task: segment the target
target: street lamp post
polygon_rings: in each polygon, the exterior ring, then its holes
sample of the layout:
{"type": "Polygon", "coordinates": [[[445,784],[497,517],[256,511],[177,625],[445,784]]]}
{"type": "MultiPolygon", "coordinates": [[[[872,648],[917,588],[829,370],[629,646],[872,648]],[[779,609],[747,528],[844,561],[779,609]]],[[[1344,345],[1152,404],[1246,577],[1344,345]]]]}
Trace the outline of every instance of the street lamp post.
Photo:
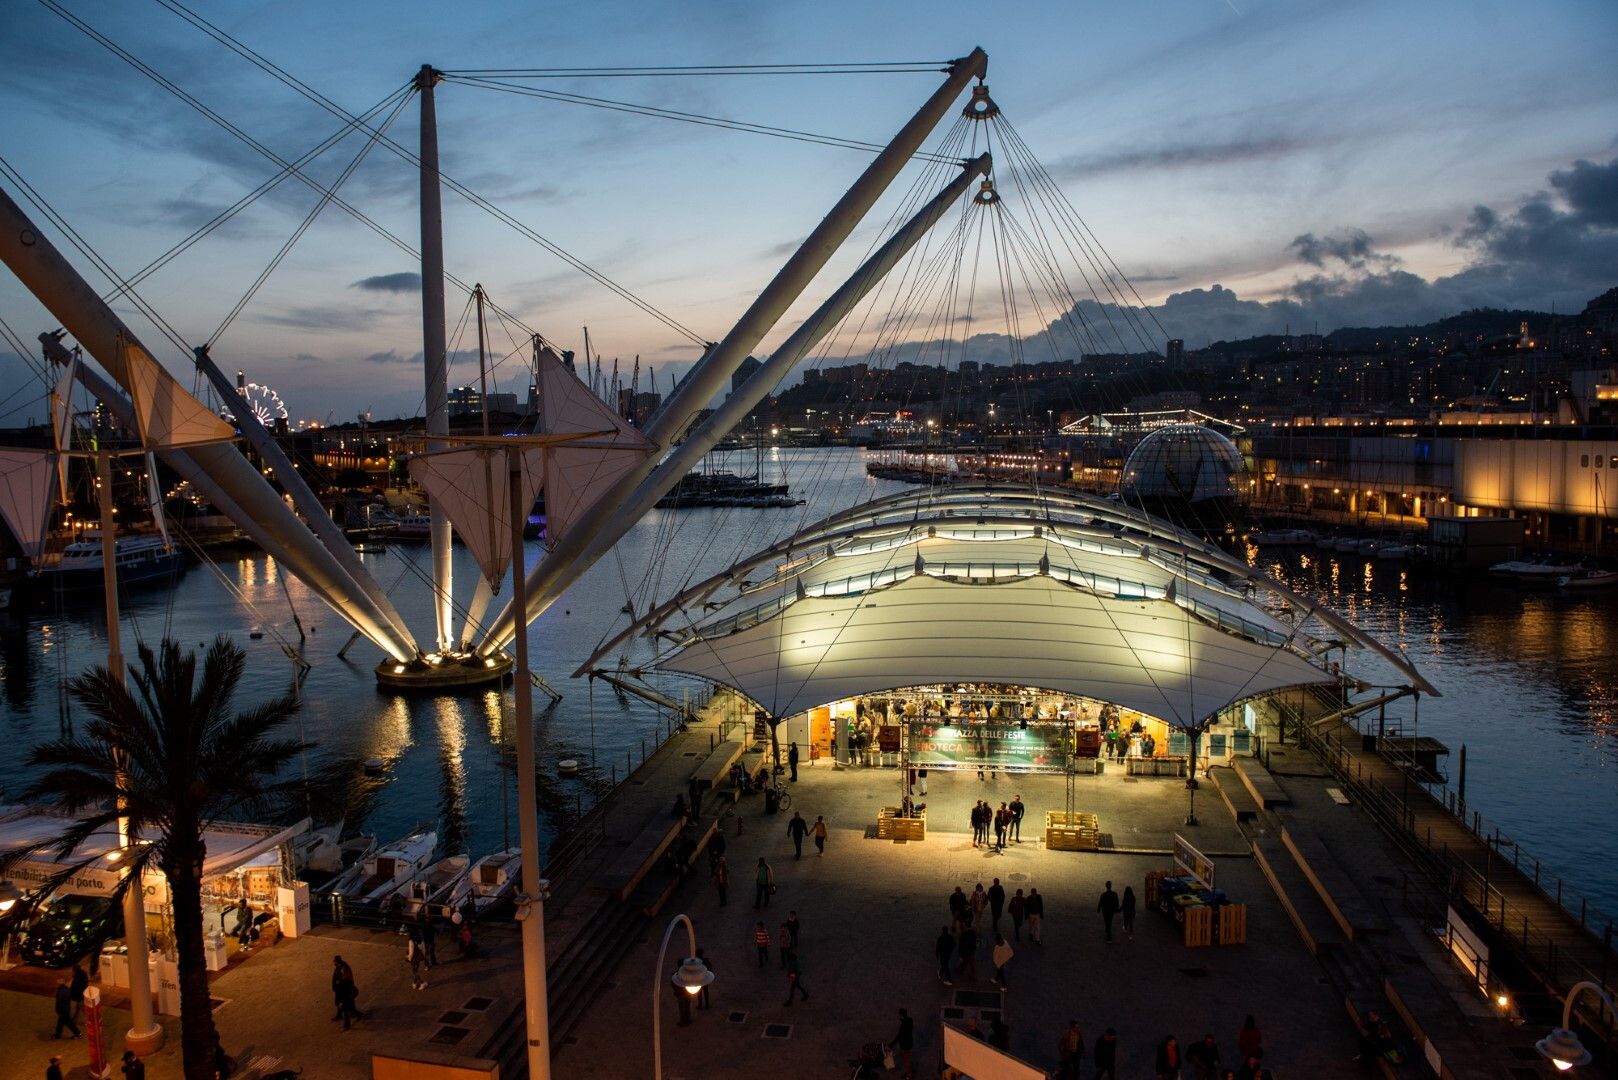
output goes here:
{"type": "Polygon", "coordinates": [[[1600,985],[1591,981],[1581,981],[1571,988],[1565,999],[1562,1025],[1536,1043],[1536,1048],[1541,1055],[1551,1061],[1557,1070],[1564,1071],[1590,1063],[1593,1057],[1571,1029],[1573,1003],[1581,992],[1587,990],[1595,994],[1604,1004],[1608,1012],[1618,1016],[1618,1008],[1600,985]]]}
{"type": "Polygon", "coordinates": [[[715,981],[715,975],[696,955],[696,942],[693,924],[688,916],[682,913],[675,916],[670,922],[664,934],[655,964],[652,997],[654,1065],[653,1080],[662,1080],[662,1066],[660,1032],[660,1010],[662,990],[662,974],[669,942],[676,928],[683,923],[687,932],[688,954],[670,980],[674,986],[693,996],[715,981]]]}

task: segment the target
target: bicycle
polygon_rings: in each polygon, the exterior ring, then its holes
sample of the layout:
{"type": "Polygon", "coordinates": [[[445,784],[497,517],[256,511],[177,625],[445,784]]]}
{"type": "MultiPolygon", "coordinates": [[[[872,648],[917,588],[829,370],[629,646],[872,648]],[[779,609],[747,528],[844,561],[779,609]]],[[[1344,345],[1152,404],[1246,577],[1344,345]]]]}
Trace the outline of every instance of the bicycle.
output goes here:
{"type": "Polygon", "coordinates": [[[773,792],[778,810],[789,810],[792,803],[792,797],[778,779],[774,781],[768,791],[773,792]]]}

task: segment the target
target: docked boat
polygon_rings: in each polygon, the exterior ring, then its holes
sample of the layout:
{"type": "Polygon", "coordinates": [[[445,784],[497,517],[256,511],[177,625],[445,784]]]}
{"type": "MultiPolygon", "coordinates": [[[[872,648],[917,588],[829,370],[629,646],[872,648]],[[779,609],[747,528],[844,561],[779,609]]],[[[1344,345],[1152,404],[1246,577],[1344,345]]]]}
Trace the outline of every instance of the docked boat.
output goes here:
{"type": "Polygon", "coordinates": [[[376,838],[372,834],[340,839],[342,821],[334,825],[311,831],[297,838],[293,850],[295,870],[304,879],[322,880],[340,874],[367,857],[376,849],[376,838]]]}
{"type": "Polygon", "coordinates": [[[1333,540],[1332,549],[1335,553],[1346,554],[1358,554],[1360,543],[1358,539],[1351,537],[1338,537],[1333,540]]]}
{"type": "Polygon", "coordinates": [[[513,848],[485,856],[472,867],[469,877],[470,892],[476,913],[481,914],[514,894],[520,875],[520,849],[513,848]]]}
{"type": "Polygon", "coordinates": [[[1587,568],[1577,563],[1566,562],[1553,555],[1545,555],[1534,559],[1509,561],[1491,566],[1490,571],[1493,575],[1509,577],[1523,583],[1546,585],[1557,584],[1561,578],[1574,576],[1587,568]]]}
{"type": "Polygon", "coordinates": [[[401,889],[404,911],[407,916],[415,916],[421,908],[427,907],[431,913],[446,914],[458,907],[470,889],[468,877],[470,862],[469,856],[463,853],[441,859],[424,870],[401,889]]]}
{"type": "Polygon", "coordinates": [[[437,844],[436,832],[421,831],[378,849],[340,875],[323,891],[351,902],[363,904],[378,902],[416,878],[429,864],[437,844]]]}
{"type": "Polygon", "coordinates": [[[431,538],[431,515],[423,510],[398,515],[393,525],[383,534],[386,538],[397,541],[413,542],[428,542],[431,538]]]}
{"type": "Polygon", "coordinates": [[[1380,560],[1394,560],[1410,558],[1414,553],[1414,547],[1410,544],[1398,542],[1388,542],[1380,545],[1376,551],[1374,557],[1380,560]]]}
{"type": "Polygon", "coordinates": [[[1261,530],[1251,537],[1254,543],[1260,546],[1312,546],[1318,541],[1318,535],[1311,530],[1295,528],[1285,528],[1281,529],[1261,530]]]}
{"type": "Polygon", "coordinates": [[[1556,584],[1561,588],[1594,588],[1618,585],[1618,571],[1598,568],[1582,568],[1572,573],[1564,574],[1557,578],[1556,584]]]}
{"type": "MultiPolygon", "coordinates": [[[[120,587],[170,579],[185,565],[186,556],[157,536],[119,537],[115,542],[116,574],[120,587]]],[[[103,556],[101,539],[76,540],[65,547],[58,562],[41,570],[40,581],[47,586],[65,590],[98,589],[103,585],[103,556]]]]}

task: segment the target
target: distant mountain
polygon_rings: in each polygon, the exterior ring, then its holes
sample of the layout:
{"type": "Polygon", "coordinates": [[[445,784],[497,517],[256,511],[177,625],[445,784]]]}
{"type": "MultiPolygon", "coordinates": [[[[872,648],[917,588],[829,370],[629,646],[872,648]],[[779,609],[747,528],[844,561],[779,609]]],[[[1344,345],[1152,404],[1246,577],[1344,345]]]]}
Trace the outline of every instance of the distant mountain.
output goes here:
{"type": "MultiPolygon", "coordinates": [[[[1482,308],[1470,310],[1430,323],[1415,325],[1339,328],[1324,336],[1327,347],[1334,350],[1359,351],[1414,338],[1443,338],[1453,333],[1467,339],[1478,336],[1491,337],[1517,333],[1525,320],[1534,330],[1543,330],[1554,317],[1551,313],[1531,310],[1482,308]]],[[[1287,336],[1272,334],[1243,339],[1216,342],[1208,347],[1210,351],[1269,353],[1282,351],[1286,346],[1287,336]]]]}

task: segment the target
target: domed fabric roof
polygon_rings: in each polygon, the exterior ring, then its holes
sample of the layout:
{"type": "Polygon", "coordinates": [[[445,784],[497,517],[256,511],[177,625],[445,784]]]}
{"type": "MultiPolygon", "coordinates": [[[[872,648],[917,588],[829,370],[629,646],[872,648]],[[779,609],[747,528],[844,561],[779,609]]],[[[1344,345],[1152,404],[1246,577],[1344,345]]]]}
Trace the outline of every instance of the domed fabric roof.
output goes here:
{"type": "Polygon", "coordinates": [[[664,602],[598,651],[594,660],[640,632],[665,649],[649,669],[697,676],[735,688],[778,717],[841,699],[915,686],[962,682],[1023,685],[1093,697],[1190,727],[1234,703],[1285,688],[1335,682],[1326,651],[1337,644],[1372,647],[1424,692],[1434,691],[1408,664],[1334,614],[1317,607],[1224,553],[1161,521],[1106,500],[1071,492],[990,485],[907,492],[829,517],[664,602]]]}
{"type": "Polygon", "coordinates": [[[1174,424],[1156,430],[1144,438],[1130,454],[1124,467],[1120,487],[1124,499],[1175,499],[1191,502],[1236,495],[1238,490],[1238,481],[1247,471],[1239,450],[1231,441],[1217,431],[1199,424],[1174,424]]]}

